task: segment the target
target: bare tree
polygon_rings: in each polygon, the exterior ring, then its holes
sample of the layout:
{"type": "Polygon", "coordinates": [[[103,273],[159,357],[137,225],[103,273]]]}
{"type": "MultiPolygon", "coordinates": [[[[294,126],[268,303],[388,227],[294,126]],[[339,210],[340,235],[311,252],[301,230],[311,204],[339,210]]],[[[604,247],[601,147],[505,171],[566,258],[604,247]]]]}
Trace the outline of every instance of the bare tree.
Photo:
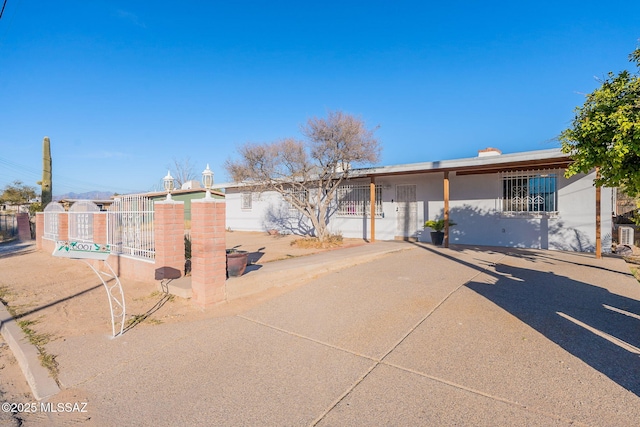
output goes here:
{"type": "Polygon", "coordinates": [[[311,222],[316,236],[321,240],[325,240],[329,235],[327,228],[330,207],[337,189],[344,180],[349,178],[355,165],[376,163],[379,159],[381,148],[379,141],[374,135],[376,128],[372,130],[367,129],[363,121],[349,114],[338,111],[328,113],[327,118],[310,118],[302,128],[302,133],[307,139],[303,141],[290,138],[270,143],[256,144],[248,143],[238,148],[239,159],[226,161],[225,168],[234,181],[243,183],[253,192],[276,191],[290,204],[311,222]]]}
{"type": "Polygon", "coordinates": [[[173,165],[168,167],[168,169],[171,169],[174,174],[174,178],[176,181],[176,185],[178,189],[186,182],[197,179],[197,176],[194,170],[194,167],[189,157],[182,159],[173,158],[173,165]]]}

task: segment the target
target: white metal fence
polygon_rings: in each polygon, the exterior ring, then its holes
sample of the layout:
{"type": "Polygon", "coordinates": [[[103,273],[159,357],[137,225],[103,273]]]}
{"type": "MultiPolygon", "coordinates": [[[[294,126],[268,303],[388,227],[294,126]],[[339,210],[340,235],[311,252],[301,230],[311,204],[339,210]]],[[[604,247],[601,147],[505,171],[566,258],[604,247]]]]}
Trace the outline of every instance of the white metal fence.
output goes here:
{"type": "Polygon", "coordinates": [[[150,260],[155,259],[154,218],[154,207],[152,199],[142,196],[132,195],[134,196],[123,196],[116,198],[114,203],[108,208],[107,225],[107,241],[111,246],[112,252],[119,253],[150,260]]]}

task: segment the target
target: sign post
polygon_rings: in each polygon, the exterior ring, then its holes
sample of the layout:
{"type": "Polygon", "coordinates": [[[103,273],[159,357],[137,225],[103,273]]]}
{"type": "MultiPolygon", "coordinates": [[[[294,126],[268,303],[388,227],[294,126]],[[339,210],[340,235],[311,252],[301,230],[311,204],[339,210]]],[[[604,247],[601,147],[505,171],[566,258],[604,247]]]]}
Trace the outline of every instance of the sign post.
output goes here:
{"type": "Polygon", "coordinates": [[[108,263],[107,260],[111,252],[110,244],[99,244],[91,242],[63,241],[57,241],[52,255],[56,257],[75,259],[83,261],[95,272],[102,282],[106,290],[109,302],[111,315],[112,331],[113,337],[123,334],[124,329],[126,310],[123,290],[119,279],[113,269],[108,263]],[[98,271],[89,260],[101,260],[110,272],[98,271]],[[116,335],[116,322],[120,323],[120,330],[116,335]],[[108,282],[115,281],[115,283],[108,285],[105,277],[109,278],[108,282]]]}

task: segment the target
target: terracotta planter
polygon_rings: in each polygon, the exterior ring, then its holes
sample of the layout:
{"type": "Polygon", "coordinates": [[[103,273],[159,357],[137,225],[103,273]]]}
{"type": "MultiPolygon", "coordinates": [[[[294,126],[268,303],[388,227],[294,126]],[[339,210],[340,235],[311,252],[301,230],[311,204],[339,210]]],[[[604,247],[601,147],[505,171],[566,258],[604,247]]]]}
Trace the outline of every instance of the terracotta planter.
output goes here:
{"type": "Polygon", "coordinates": [[[434,232],[430,232],[431,240],[433,245],[442,245],[444,238],[444,232],[440,231],[432,231],[434,232]]]}
{"type": "Polygon", "coordinates": [[[246,268],[248,260],[248,253],[237,252],[233,253],[227,253],[227,275],[230,277],[237,277],[241,276],[244,272],[246,268]]]}

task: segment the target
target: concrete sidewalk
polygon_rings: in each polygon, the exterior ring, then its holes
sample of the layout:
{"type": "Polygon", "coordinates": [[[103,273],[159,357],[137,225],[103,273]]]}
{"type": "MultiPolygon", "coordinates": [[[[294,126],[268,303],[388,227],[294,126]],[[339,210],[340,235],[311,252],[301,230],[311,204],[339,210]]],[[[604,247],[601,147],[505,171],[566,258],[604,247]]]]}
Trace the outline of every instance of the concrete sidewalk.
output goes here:
{"type": "MultiPolygon", "coordinates": [[[[350,247],[325,250],[321,252],[274,261],[249,264],[241,277],[229,277],[226,282],[226,300],[230,301],[258,293],[276,287],[290,286],[300,284],[325,274],[367,262],[373,261],[390,253],[412,249],[412,245],[402,241],[382,241],[373,243],[362,243],[350,247]]],[[[191,275],[168,282],[162,290],[184,298],[191,298],[191,275]]]]}
{"type": "MultiPolygon", "coordinates": [[[[640,417],[640,287],[621,259],[596,260],[589,255],[539,251],[476,250],[471,248],[443,249],[417,244],[398,244],[411,250],[393,251],[368,262],[324,274],[305,284],[232,315],[181,323],[138,326],[116,340],[104,335],[77,336],[49,343],[50,352],[58,355],[62,391],[51,402],[88,401],[84,424],[102,425],[429,425],[633,425],[640,417]]],[[[48,414],[52,423],[70,421],[79,414],[48,414]]],[[[246,278],[268,272],[267,265],[246,278]]]]}
{"type": "Polygon", "coordinates": [[[381,241],[378,242],[331,250],[310,255],[256,265],[249,265],[242,276],[229,278],[226,283],[227,300],[231,300],[260,292],[270,288],[294,285],[308,281],[326,274],[364,263],[372,262],[391,253],[413,249],[413,245],[400,241],[381,241]]]}

